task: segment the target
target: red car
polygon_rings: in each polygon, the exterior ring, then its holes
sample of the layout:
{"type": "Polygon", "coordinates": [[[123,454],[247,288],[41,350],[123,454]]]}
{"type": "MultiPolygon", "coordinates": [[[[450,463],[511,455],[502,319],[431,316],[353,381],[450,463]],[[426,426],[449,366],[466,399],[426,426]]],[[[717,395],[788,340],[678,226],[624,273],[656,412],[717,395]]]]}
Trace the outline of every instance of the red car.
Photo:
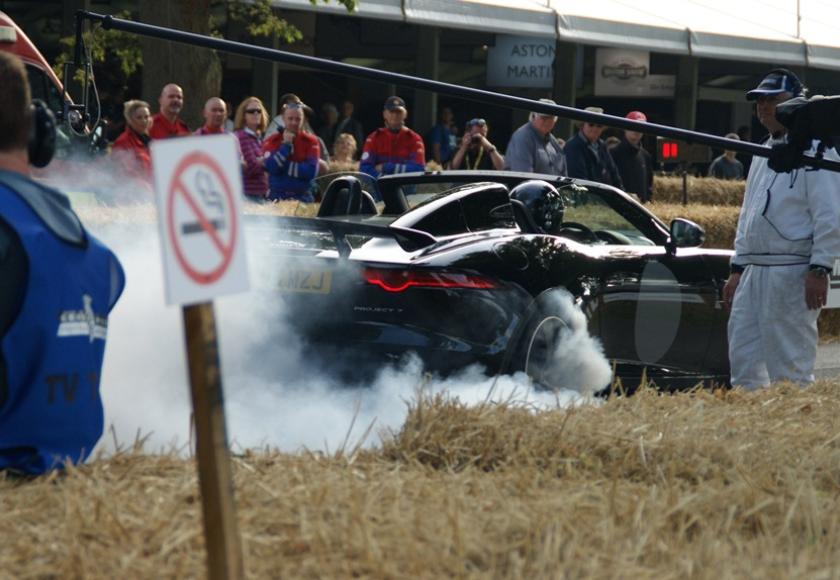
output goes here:
{"type": "Polygon", "coordinates": [[[0,12],[0,51],[9,52],[18,56],[25,63],[32,92],[32,97],[43,100],[54,113],[64,115],[64,100],[62,83],[52,69],[44,57],[26,35],[6,13],[0,12]]]}
{"type": "Polygon", "coordinates": [[[48,181],[52,176],[61,175],[67,181],[72,181],[87,164],[79,164],[79,160],[88,160],[94,149],[92,137],[99,137],[99,131],[92,133],[79,114],[70,108],[74,103],[64,91],[62,83],[42,54],[12,18],[0,11],[0,51],[8,52],[16,55],[24,62],[26,69],[33,99],[41,99],[55,115],[57,120],[56,154],[51,163],[44,170],[35,170],[35,175],[48,181]]]}

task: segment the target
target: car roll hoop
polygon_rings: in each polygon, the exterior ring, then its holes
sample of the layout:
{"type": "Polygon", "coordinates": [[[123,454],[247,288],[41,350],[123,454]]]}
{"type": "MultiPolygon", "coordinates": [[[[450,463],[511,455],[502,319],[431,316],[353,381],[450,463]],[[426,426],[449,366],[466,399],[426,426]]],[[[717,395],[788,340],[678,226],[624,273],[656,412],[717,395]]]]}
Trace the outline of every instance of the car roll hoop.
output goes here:
{"type": "Polygon", "coordinates": [[[332,181],[324,192],[317,216],[322,217],[346,215],[377,215],[378,213],[374,200],[370,193],[363,190],[360,180],[353,176],[341,176],[332,181]]]}

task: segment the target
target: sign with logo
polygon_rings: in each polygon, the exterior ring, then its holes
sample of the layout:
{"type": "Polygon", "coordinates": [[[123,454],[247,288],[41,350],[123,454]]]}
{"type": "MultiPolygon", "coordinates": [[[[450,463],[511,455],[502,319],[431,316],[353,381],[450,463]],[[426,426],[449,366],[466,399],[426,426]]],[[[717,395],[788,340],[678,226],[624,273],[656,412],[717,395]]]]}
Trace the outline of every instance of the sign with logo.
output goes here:
{"type": "Polygon", "coordinates": [[[245,291],[249,288],[246,256],[241,220],[242,184],[238,150],[232,135],[217,135],[153,141],[151,145],[165,274],[167,304],[195,304],[223,295],[245,291]]]}
{"type": "Polygon", "coordinates": [[[647,97],[673,97],[675,93],[675,75],[654,75],[650,73],[650,53],[646,51],[638,51],[619,49],[598,48],[596,52],[595,77],[594,91],[596,96],[647,97]]]}
{"type": "Polygon", "coordinates": [[[488,49],[487,64],[487,86],[509,87],[551,88],[553,84],[553,69],[555,54],[555,40],[550,38],[502,35],[496,35],[496,44],[488,49]]]}
{"type": "Polygon", "coordinates": [[[92,305],[93,303],[92,297],[88,294],[81,295],[82,308],[78,310],[65,310],[60,313],[57,336],[61,337],[80,336],[86,336],[91,343],[96,339],[105,340],[107,333],[107,315],[94,312],[92,305]]]}

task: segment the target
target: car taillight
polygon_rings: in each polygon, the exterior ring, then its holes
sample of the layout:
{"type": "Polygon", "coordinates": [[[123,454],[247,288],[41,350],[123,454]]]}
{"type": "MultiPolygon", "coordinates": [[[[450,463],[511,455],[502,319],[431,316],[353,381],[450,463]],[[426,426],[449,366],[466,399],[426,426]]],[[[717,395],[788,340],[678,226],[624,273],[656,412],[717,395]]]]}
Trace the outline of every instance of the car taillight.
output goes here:
{"type": "Polygon", "coordinates": [[[364,268],[363,276],[366,283],[378,286],[387,292],[401,292],[413,287],[467,289],[490,289],[497,288],[498,284],[493,280],[477,275],[439,271],[437,272],[418,270],[405,270],[370,268],[364,268]]]}

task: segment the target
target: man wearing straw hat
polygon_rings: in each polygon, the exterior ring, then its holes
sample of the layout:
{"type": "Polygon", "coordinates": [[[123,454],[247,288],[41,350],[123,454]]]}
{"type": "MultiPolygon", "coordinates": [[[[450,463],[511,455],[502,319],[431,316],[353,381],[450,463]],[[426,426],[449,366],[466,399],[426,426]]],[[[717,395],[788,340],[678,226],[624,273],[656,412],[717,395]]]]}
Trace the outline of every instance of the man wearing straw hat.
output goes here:
{"type": "MultiPolygon", "coordinates": [[[[562,145],[552,133],[557,121],[557,116],[534,112],[530,112],[529,122],[518,128],[510,138],[505,154],[504,168],[513,171],[530,172],[561,176],[567,176],[566,159],[562,145]]],[[[552,99],[542,98],[540,102],[556,105],[552,99]]]]}
{"type": "MultiPolygon", "coordinates": [[[[586,121],[581,124],[579,132],[572,137],[566,144],[565,150],[569,177],[578,178],[614,186],[620,189],[624,189],[624,185],[618,170],[609,152],[605,142],[600,138],[605,128],[602,124],[586,121]]],[[[605,111],[600,107],[585,107],[585,111],[601,114],[605,111]]]]}

